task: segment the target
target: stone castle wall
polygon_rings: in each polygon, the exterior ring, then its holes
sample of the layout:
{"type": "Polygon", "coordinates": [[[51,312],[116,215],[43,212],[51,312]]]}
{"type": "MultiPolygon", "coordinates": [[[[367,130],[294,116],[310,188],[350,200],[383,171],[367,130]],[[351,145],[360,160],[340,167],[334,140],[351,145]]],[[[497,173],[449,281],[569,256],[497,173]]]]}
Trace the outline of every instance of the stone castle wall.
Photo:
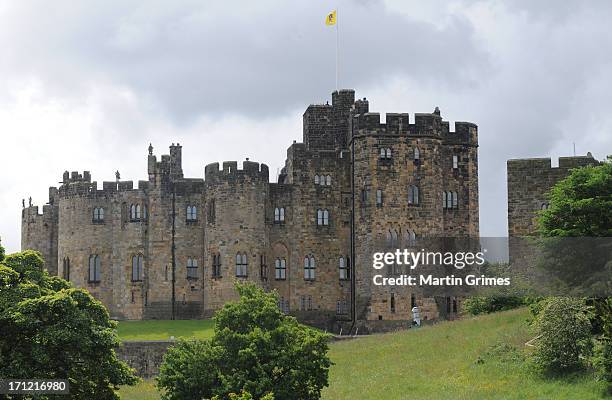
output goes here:
{"type": "Polygon", "coordinates": [[[89,172],[65,174],[61,187],[54,191],[42,217],[34,206],[24,209],[22,221],[22,248],[40,249],[48,260],[48,270],[63,276],[69,265],[69,278],[75,286],[87,288],[109,308],[112,316],[123,319],[170,318],[172,307],[172,243],[175,255],[175,311],[179,318],[207,318],[226,302],[236,299],[235,281],[251,281],[279,293],[282,308],[304,321],[331,328],[351,319],[351,274],[356,276],[357,318],[365,320],[410,320],[412,303],[419,304],[426,319],[453,318],[446,312],[454,299],[426,295],[419,291],[379,289],[372,286],[371,252],[386,248],[391,231],[399,237],[394,248],[407,246],[412,231],[417,238],[438,236],[477,237],[479,233],[478,210],[477,125],[457,121],[454,133],[437,110],[430,114],[415,114],[411,124],[409,114],[387,114],[383,124],[378,113],[370,113],[367,99],[356,100],[352,89],[332,93],[332,104],[309,106],[304,114],[303,143],[294,143],[288,148],[286,161],[277,183],[269,183],[268,166],[250,161],[207,164],[203,180],[183,177],[181,147],[177,144],[158,160],[150,146],[148,158],[148,180],[138,182],[135,188],[132,181],[104,182],[100,189],[89,172]],[[93,255],[100,257],[101,282],[90,282],[88,259],[93,255]],[[351,211],[355,197],[356,260],[351,260],[351,211]],[[132,256],[143,257],[143,277],[135,282],[132,276],[132,256]],[[457,208],[443,208],[442,193],[449,190],[458,194],[457,208]],[[247,276],[236,276],[236,254],[247,255],[247,276]],[[314,279],[305,279],[304,258],[315,259],[314,279]],[[419,205],[408,204],[408,186],[419,186],[419,205]],[[275,279],[276,260],[285,260],[285,279],[275,279]],[[351,147],[355,147],[355,191],[351,187],[351,147]],[[104,208],[104,221],[93,221],[94,209],[104,208]],[[346,279],[340,279],[340,263],[350,266],[346,279]],[[132,219],[131,205],[140,205],[141,217],[132,219]],[[319,224],[317,210],[327,211],[326,223],[319,224]],[[284,221],[275,220],[275,209],[284,209],[284,221]],[[188,220],[187,208],[196,207],[196,219],[188,220]],[[220,261],[220,274],[212,274],[215,260],[220,261]],[[389,158],[380,158],[380,149],[390,149],[389,158]],[[376,204],[376,190],[382,190],[382,204],[376,204]],[[198,265],[188,277],[187,265],[198,265]],[[420,157],[415,160],[414,149],[419,148],[420,157]]]}

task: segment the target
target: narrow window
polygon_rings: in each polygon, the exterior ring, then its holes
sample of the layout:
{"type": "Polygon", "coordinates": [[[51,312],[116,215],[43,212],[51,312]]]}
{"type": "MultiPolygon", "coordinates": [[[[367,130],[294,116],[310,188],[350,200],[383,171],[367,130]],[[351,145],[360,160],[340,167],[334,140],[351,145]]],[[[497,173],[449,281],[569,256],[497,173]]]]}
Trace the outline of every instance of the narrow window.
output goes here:
{"type": "Polygon", "coordinates": [[[445,191],[444,190],[442,194],[442,198],[443,208],[446,209],[447,207],[447,192],[445,191]]]}
{"type": "Polygon", "coordinates": [[[215,278],[221,277],[221,259],[220,254],[213,254],[212,276],[215,278]]]}
{"type": "Polygon", "coordinates": [[[135,209],[135,218],[136,220],[140,220],[141,218],[141,209],[140,204],[136,204],[135,209]]]}
{"type": "Polygon", "coordinates": [[[367,204],[369,201],[369,190],[365,189],[363,189],[361,193],[361,197],[362,205],[367,206],[367,204]]]}
{"type": "Polygon", "coordinates": [[[279,213],[280,218],[279,220],[280,222],[284,222],[285,220],[285,209],[286,208],[282,207],[280,209],[280,215],[279,213]]]}
{"type": "Polygon", "coordinates": [[[192,222],[197,221],[197,207],[195,206],[187,206],[187,214],[186,212],[187,217],[188,218],[186,218],[188,222],[192,222]]]}
{"type": "Polygon", "coordinates": [[[100,259],[98,255],[90,255],[89,260],[88,281],[91,283],[95,283],[100,282],[101,274],[100,259]]]}
{"type": "Polygon", "coordinates": [[[320,183],[320,179],[319,175],[315,175],[314,179],[315,185],[319,185],[320,183]]]}
{"type": "Polygon", "coordinates": [[[383,159],[386,157],[386,150],[385,148],[381,148],[380,151],[380,158],[383,159]]]}
{"type": "Polygon", "coordinates": [[[390,304],[390,309],[391,313],[395,313],[396,309],[395,294],[393,293],[391,293],[390,304]]]}
{"type": "Polygon", "coordinates": [[[414,150],[414,160],[420,160],[420,151],[418,147],[415,147],[414,150]]]}
{"type": "Polygon", "coordinates": [[[342,280],[348,280],[349,278],[348,260],[341,256],[339,260],[339,279],[342,280]]]}
{"type": "Polygon", "coordinates": [[[327,186],[331,186],[331,175],[327,175],[326,178],[326,184],[327,186]]]}
{"type": "Polygon", "coordinates": [[[70,259],[67,257],[65,257],[63,261],[63,279],[67,281],[71,280],[70,279],[70,259]]]}
{"type": "Polygon", "coordinates": [[[130,207],[130,218],[131,220],[135,220],[136,218],[136,206],[133,204],[131,204],[130,207]]]}
{"type": "Polygon", "coordinates": [[[391,159],[392,157],[392,152],[390,148],[387,148],[386,151],[386,157],[387,159],[391,159]]]}
{"type": "Polygon", "coordinates": [[[131,277],[132,282],[138,282],[143,280],[143,256],[141,255],[134,255],[132,258],[132,279],[131,277]]]}
{"type": "Polygon", "coordinates": [[[413,185],[409,185],[408,190],[408,204],[413,205],[418,205],[419,203],[419,190],[418,186],[413,185]]]}
{"type": "Polygon", "coordinates": [[[376,192],[376,203],[377,207],[382,207],[383,203],[383,193],[381,189],[378,189],[376,192]]]}
{"type": "Polygon", "coordinates": [[[260,278],[263,280],[267,280],[268,276],[268,269],[266,255],[260,255],[260,278]]]}
{"type": "Polygon", "coordinates": [[[458,157],[457,155],[453,155],[452,161],[453,165],[453,169],[457,169],[458,167],[458,157]]]}
{"type": "Polygon", "coordinates": [[[212,201],[211,199],[208,205],[208,215],[207,215],[209,224],[210,223],[213,224],[215,223],[215,200],[213,199],[212,201]]]}
{"type": "Polygon", "coordinates": [[[329,226],[329,212],[326,208],[324,211],[323,209],[323,225],[327,226],[328,224],[329,226]]]}
{"type": "Polygon", "coordinates": [[[197,259],[192,258],[188,258],[187,263],[187,279],[197,279],[198,275],[197,272],[198,268],[198,264],[197,259]]]}
{"type": "Polygon", "coordinates": [[[457,207],[458,209],[458,196],[457,192],[452,192],[452,207],[456,209],[457,207]]]}
{"type": "Polygon", "coordinates": [[[310,296],[308,296],[307,301],[307,310],[310,311],[313,309],[312,301],[312,297],[310,296]]]}
{"type": "Polygon", "coordinates": [[[457,298],[455,298],[457,297],[453,298],[452,303],[452,311],[453,313],[457,313],[458,309],[457,298]]]}
{"type": "Polygon", "coordinates": [[[315,260],[313,256],[306,256],[304,260],[304,279],[307,280],[314,280],[315,278],[315,260]]]}
{"type": "Polygon", "coordinates": [[[168,281],[168,265],[165,265],[164,278],[165,281],[168,281]]]}
{"type": "Polygon", "coordinates": [[[415,307],[416,307],[416,298],[415,294],[411,294],[411,309],[415,307]]]}
{"type": "Polygon", "coordinates": [[[248,266],[248,262],[246,253],[240,254],[239,252],[236,256],[236,276],[239,277],[246,277],[247,275],[248,266]]]}
{"type": "Polygon", "coordinates": [[[323,226],[323,210],[319,209],[317,211],[317,225],[321,226],[322,224],[323,226]]]}
{"type": "Polygon", "coordinates": [[[276,209],[275,207],[274,214],[274,221],[276,222],[280,222],[280,211],[278,207],[276,209]]]}
{"type": "Polygon", "coordinates": [[[275,279],[278,280],[285,280],[286,278],[286,262],[285,258],[277,258],[275,262],[275,279]]]}

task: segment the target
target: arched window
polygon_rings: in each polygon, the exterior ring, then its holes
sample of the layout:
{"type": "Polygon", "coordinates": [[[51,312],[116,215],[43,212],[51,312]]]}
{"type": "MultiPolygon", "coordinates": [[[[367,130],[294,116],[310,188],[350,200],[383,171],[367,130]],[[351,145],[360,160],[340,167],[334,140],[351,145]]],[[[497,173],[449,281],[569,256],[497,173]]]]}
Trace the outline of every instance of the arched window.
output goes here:
{"type": "Polygon", "coordinates": [[[415,146],[413,155],[414,160],[420,160],[420,151],[418,147],[416,147],[415,146]]]}
{"type": "Polygon", "coordinates": [[[419,190],[418,186],[414,185],[409,185],[408,190],[408,204],[411,205],[418,205],[419,203],[419,190]]]}
{"type": "Polygon", "coordinates": [[[346,258],[341,256],[339,260],[339,279],[342,280],[346,280],[350,279],[350,259],[351,258],[347,257],[346,258]]]}
{"type": "Polygon", "coordinates": [[[63,260],[63,279],[67,281],[71,280],[70,279],[70,261],[69,257],[65,257],[63,260]]]}
{"type": "Polygon", "coordinates": [[[311,254],[310,256],[306,256],[304,259],[304,279],[307,280],[314,280],[315,278],[315,260],[314,258],[311,254]]]}
{"type": "Polygon", "coordinates": [[[285,218],[285,211],[284,207],[276,207],[274,211],[274,221],[278,223],[283,222],[284,222],[285,218]]]}
{"type": "Polygon", "coordinates": [[[319,185],[320,183],[320,179],[319,175],[315,175],[314,179],[315,185],[319,185]]]}
{"type": "Polygon", "coordinates": [[[286,278],[286,259],[284,258],[277,258],[275,262],[275,279],[278,280],[285,280],[286,278]]]}
{"type": "Polygon", "coordinates": [[[197,259],[193,258],[188,258],[187,261],[187,279],[197,279],[198,277],[198,264],[197,259]]]}
{"type": "Polygon", "coordinates": [[[92,283],[96,283],[100,282],[101,277],[101,273],[100,258],[98,255],[90,255],[89,260],[88,278],[88,282],[92,283]]]}
{"type": "Polygon", "coordinates": [[[136,218],[136,206],[135,204],[131,204],[130,207],[130,218],[131,220],[135,220],[136,218]]]}
{"type": "Polygon", "coordinates": [[[135,210],[135,219],[139,220],[140,218],[141,220],[141,208],[140,204],[137,204],[135,210]]]}
{"type": "Polygon", "coordinates": [[[100,207],[96,207],[93,211],[93,221],[99,223],[104,221],[104,208],[100,207]]]}
{"type": "Polygon", "coordinates": [[[323,226],[323,210],[319,209],[317,211],[317,225],[321,226],[322,224],[323,226]]]}
{"type": "Polygon", "coordinates": [[[326,184],[327,186],[331,186],[331,179],[332,181],[331,175],[327,175],[326,178],[326,184]]]}
{"type": "Polygon", "coordinates": [[[444,191],[442,193],[442,198],[443,208],[446,209],[447,207],[447,193],[448,192],[444,191]]]}
{"type": "Polygon", "coordinates": [[[457,192],[452,192],[452,207],[456,209],[457,207],[458,209],[458,196],[457,192]]]}
{"type": "Polygon", "coordinates": [[[324,211],[323,209],[323,225],[329,225],[329,212],[326,208],[324,211]]]}
{"type": "Polygon", "coordinates": [[[398,232],[395,230],[391,230],[390,234],[391,238],[391,246],[392,248],[396,248],[399,247],[398,236],[398,232]]]}
{"type": "Polygon", "coordinates": [[[386,151],[386,157],[387,159],[391,159],[392,157],[392,152],[391,148],[387,148],[386,151]]]}
{"type": "Polygon", "coordinates": [[[186,215],[186,220],[190,222],[192,222],[197,221],[197,207],[195,206],[187,206],[186,215]]]}
{"type": "Polygon", "coordinates": [[[386,157],[386,149],[384,148],[380,148],[380,158],[383,159],[386,157]]]}
{"type": "Polygon", "coordinates": [[[247,276],[248,266],[248,259],[246,253],[238,253],[236,256],[236,276],[239,277],[245,277],[247,276]]]}
{"type": "Polygon", "coordinates": [[[143,280],[143,256],[141,255],[134,255],[132,258],[132,279],[131,277],[132,282],[139,282],[143,280]]]}

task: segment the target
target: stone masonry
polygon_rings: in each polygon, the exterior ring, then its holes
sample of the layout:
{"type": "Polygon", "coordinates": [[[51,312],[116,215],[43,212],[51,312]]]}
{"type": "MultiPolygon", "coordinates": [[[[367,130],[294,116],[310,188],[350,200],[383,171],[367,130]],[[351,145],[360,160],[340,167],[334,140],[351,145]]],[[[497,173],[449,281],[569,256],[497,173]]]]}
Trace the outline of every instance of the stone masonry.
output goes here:
{"type": "Polygon", "coordinates": [[[183,177],[180,144],[173,144],[168,155],[157,157],[149,146],[147,180],[102,182],[101,188],[88,171],[65,173],[60,188],[50,188],[49,202],[40,215],[36,206],[25,207],[22,214],[22,249],[38,249],[45,258],[48,271],[70,280],[77,287],[86,288],[109,308],[111,316],[121,319],[169,319],[172,307],[172,247],[175,243],[175,305],[178,318],[208,318],[226,302],[236,299],[235,281],[251,281],[280,294],[279,307],[303,321],[330,328],[351,320],[352,276],[354,272],[356,320],[373,322],[410,320],[412,305],[420,305],[424,319],[451,318],[457,313],[458,299],[425,296],[417,290],[380,288],[372,286],[371,252],[382,243],[395,248],[408,246],[425,237],[478,237],[478,144],[477,125],[456,121],[454,133],[437,108],[433,113],[415,114],[412,123],[408,114],[387,114],[383,124],[378,113],[370,113],[367,99],[355,100],[354,90],[334,91],[331,104],[308,106],[303,116],[303,143],[294,143],[288,148],[286,161],[276,183],[270,183],[268,166],[251,161],[214,163],[206,166],[203,179],[183,177]],[[355,206],[355,263],[350,259],[352,202],[355,206]],[[352,179],[354,156],[354,190],[352,179]]]}

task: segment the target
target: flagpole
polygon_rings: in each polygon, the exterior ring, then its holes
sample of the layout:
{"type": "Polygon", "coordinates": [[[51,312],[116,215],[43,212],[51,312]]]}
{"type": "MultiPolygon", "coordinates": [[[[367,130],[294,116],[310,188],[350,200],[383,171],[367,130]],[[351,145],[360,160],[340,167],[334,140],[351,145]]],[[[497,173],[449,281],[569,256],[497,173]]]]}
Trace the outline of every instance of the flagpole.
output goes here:
{"type": "Polygon", "coordinates": [[[336,8],[336,60],[336,91],[340,90],[338,86],[339,82],[339,29],[338,8],[336,8]]]}

